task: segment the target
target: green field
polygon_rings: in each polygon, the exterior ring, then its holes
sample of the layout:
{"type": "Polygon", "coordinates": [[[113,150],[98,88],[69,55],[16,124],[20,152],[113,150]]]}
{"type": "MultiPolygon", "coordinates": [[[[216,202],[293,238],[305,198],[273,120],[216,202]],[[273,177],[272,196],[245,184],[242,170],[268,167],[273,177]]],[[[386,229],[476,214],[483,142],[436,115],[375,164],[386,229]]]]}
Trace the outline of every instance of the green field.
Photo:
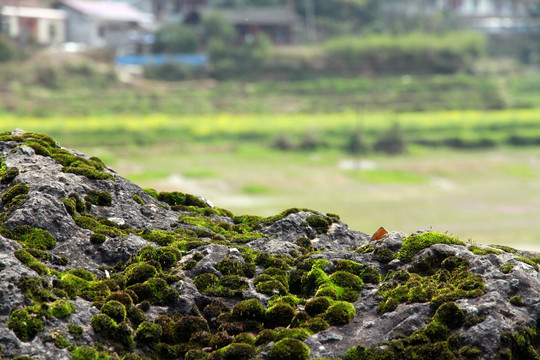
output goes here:
{"type": "Polygon", "coordinates": [[[487,112],[480,111],[388,114],[382,113],[357,114],[353,113],[301,115],[242,115],[172,116],[168,115],[71,118],[25,118],[4,116],[0,120],[2,130],[19,128],[49,133],[64,145],[100,157],[120,174],[144,187],[193,193],[208,198],[216,205],[240,213],[271,215],[290,207],[306,207],[339,214],[353,229],[371,233],[381,226],[406,233],[431,228],[477,242],[507,244],[522,248],[540,249],[540,208],[536,194],[540,194],[540,148],[528,146],[510,147],[506,139],[517,134],[536,140],[540,127],[540,109],[487,112]],[[352,130],[361,125],[368,139],[397,120],[410,140],[407,152],[396,156],[387,156],[371,152],[355,158],[343,151],[341,147],[352,130]],[[329,145],[309,151],[283,151],[270,148],[273,139],[282,133],[299,139],[307,132],[313,132],[324,138],[329,145]],[[488,148],[455,150],[444,146],[419,146],[413,139],[441,139],[459,137],[470,141],[487,138],[497,140],[488,148]]]}

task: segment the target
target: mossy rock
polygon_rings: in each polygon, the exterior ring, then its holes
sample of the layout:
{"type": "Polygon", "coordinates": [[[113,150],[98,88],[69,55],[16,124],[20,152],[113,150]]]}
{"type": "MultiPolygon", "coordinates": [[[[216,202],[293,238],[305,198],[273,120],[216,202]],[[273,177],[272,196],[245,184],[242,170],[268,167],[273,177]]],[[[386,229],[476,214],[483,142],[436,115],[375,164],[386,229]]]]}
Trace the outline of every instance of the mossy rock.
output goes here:
{"type": "Polygon", "coordinates": [[[329,328],[330,326],[327,321],[320,317],[315,317],[311,319],[310,319],[305,323],[305,327],[314,333],[317,333],[325,330],[329,328]]]}
{"type": "Polygon", "coordinates": [[[233,343],[219,350],[223,355],[223,360],[247,360],[252,359],[257,352],[257,348],[251,344],[241,343],[233,343]]]}
{"type": "Polygon", "coordinates": [[[438,321],[447,326],[451,329],[460,327],[464,324],[465,320],[465,315],[464,311],[460,309],[458,305],[454,302],[448,302],[443,304],[438,308],[434,317],[434,321],[438,321]]]}
{"type": "Polygon", "coordinates": [[[212,273],[202,273],[204,274],[197,275],[193,281],[194,284],[201,293],[203,293],[219,285],[220,281],[217,275],[216,275],[212,273]]]}
{"type": "Polygon", "coordinates": [[[465,243],[455,238],[448,235],[435,232],[428,232],[417,235],[406,237],[403,241],[402,246],[398,253],[398,257],[401,261],[406,263],[411,262],[415,254],[417,254],[419,251],[429,247],[434,244],[440,243],[443,244],[458,245],[465,246],[465,243]]]}
{"type": "Polygon", "coordinates": [[[85,198],[87,204],[90,204],[100,206],[104,206],[108,207],[112,206],[112,197],[110,193],[106,191],[89,191],[85,198]]]}
{"type": "Polygon", "coordinates": [[[272,348],[269,353],[269,360],[309,360],[310,351],[308,347],[301,341],[295,339],[287,338],[277,342],[272,348]]]}
{"type": "Polygon", "coordinates": [[[133,284],[142,283],[151,278],[157,275],[158,271],[155,267],[146,263],[137,264],[130,267],[125,271],[126,283],[126,287],[133,284]]]}
{"type": "Polygon", "coordinates": [[[67,301],[63,300],[57,300],[52,304],[51,309],[52,314],[56,317],[61,319],[65,319],[66,318],[70,315],[76,310],[75,306],[71,303],[67,301]]]}
{"type": "Polygon", "coordinates": [[[8,168],[0,178],[0,183],[3,184],[8,184],[12,182],[19,174],[19,169],[15,167],[11,168],[8,168]]]}
{"type": "Polygon", "coordinates": [[[318,296],[306,302],[305,307],[305,311],[311,316],[316,316],[325,313],[328,308],[329,308],[333,301],[329,298],[324,296],[318,296]]]}
{"type": "Polygon", "coordinates": [[[160,325],[145,321],[139,324],[135,333],[135,341],[140,344],[145,345],[155,344],[155,343],[159,342],[160,338],[162,334],[162,329],[160,325]]]}
{"type": "Polygon", "coordinates": [[[255,299],[250,299],[239,302],[235,305],[232,310],[232,315],[235,319],[242,320],[251,320],[260,322],[264,322],[266,316],[266,312],[264,307],[259,300],[255,299]]]}
{"type": "Polygon", "coordinates": [[[363,284],[362,280],[357,276],[345,271],[338,271],[334,273],[329,277],[330,282],[342,288],[348,289],[356,291],[361,291],[363,284]]]}
{"type": "Polygon", "coordinates": [[[1,199],[1,200],[4,205],[4,206],[9,207],[13,201],[16,197],[22,195],[27,195],[29,192],[29,186],[23,183],[19,183],[11,187],[2,194],[1,199]]]}
{"type": "Polygon", "coordinates": [[[107,315],[117,323],[120,323],[125,320],[127,314],[126,311],[125,306],[120,302],[116,300],[109,300],[103,305],[100,312],[107,315]]]}
{"type": "Polygon", "coordinates": [[[28,342],[32,341],[39,332],[43,330],[44,324],[41,316],[36,316],[33,314],[29,314],[28,309],[14,309],[11,313],[9,319],[7,323],[7,327],[13,331],[19,340],[24,342],[28,342]]]}
{"type": "Polygon", "coordinates": [[[324,315],[324,319],[331,325],[343,325],[349,323],[353,319],[356,314],[356,311],[353,305],[348,302],[342,301],[337,301],[332,304],[327,310],[324,315]]]}
{"type": "Polygon", "coordinates": [[[265,327],[270,328],[283,327],[287,327],[291,322],[295,315],[295,309],[291,305],[284,303],[278,303],[266,310],[266,319],[264,322],[265,327]]]}

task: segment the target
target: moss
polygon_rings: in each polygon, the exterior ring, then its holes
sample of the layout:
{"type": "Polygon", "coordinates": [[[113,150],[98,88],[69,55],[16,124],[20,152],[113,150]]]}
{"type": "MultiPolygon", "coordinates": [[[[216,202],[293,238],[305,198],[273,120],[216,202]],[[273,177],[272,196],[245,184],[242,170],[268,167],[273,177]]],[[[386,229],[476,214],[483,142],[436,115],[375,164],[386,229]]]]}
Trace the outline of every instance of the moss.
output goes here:
{"type": "Polygon", "coordinates": [[[46,231],[42,229],[37,228],[33,228],[27,225],[22,225],[14,228],[14,229],[11,233],[11,238],[18,241],[24,246],[28,247],[32,247],[43,250],[49,250],[53,249],[56,245],[56,238],[46,231]]]}
{"type": "Polygon", "coordinates": [[[373,259],[382,263],[386,264],[395,259],[396,258],[396,254],[392,251],[391,250],[386,248],[381,248],[383,249],[378,249],[374,251],[373,259]]]}
{"type": "Polygon", "coordinates": [[[240,275],[240,276],[244,275],[243,268],[243,263],[239,261],[227,258],[220,260],[216,265],[216,268],[224,275],[240,275]]]}
{"type": "Polygon", "coordinates": [[[82,338],[82,335],[84,331],[83,327],[78,325],[72,324],[71,323],[67,325],[69,333],[72,335],[75,340],[78,340],[82,338]]]}
{"type": "Polygon", "coordinates": [[[306,218],[306,222],[319,234],[325,234],[328,232],[329,228],[332,223],[330,220],[322,216],[316,215],[311,215],[306,218]]]}
{"type": "Polygon", "coordinates": [[[137,343],[145,345],[154,344],[158,342],[162,334],[162,329],[160,325],[145,321],[139,324],[135,333],[135,340],[137,343]]]}
{"type": "Polygon", "coordinates": [[[19,174],[19,169],[15,167],[11,168],[8,168],[3,174],[0,178],[0,183],[3,184],[8,184],[14,180],[19,174]]]}
{"type": "Polygon", "coordinates": [[[505,274],[511,274],[509,273],[513,272],[514,265],[509,263],[505,263],[498,269],[505,274]]]}
{"type": "Polygon", "coordinates": [[[181,260],[182,256],[181,252],[174,248],[170,247],[161,247],[156,250],[156,258],[163,270],[171,268],[174,264],[175,265],[177,261],[181,260]]]}
{"type": "Polygon", "coordinates": [[[65,319],[66,318],[70,315],[76,310],[75,306],[71,303],[67,301],[63,300],[57,300],[52,304],[51,309],[52,314],[56,317],[61,319],[65,319]]]}
{"type": "Polygon", "coordinates": [[[107,174],[103,172],[94,169],[88,166],[78,165],[80,166],[66,166],[61,170],[66,173],[70,173],[86,177],[90,179],[101,180],[114,180],[114,178],[111,174],[107,174]]]}
{"type": "Polygon", "coordinates": [[[270,295],[278,294],[283,295],[287,294],[287,290],[285,286],[279,281],[275,280],[270,280],[266,281],[262,281],[257,283],[256,288],[257,291],[265,294],[270,295]]]}
{"type": "Polygon", "coordinates": [[[43,337],[43,341],[44,343],[49,342],[53,342],[56,347],[60,349],[71,347],[71,346],[70,342],[66,340],[65,334],[64,334],[58,330],[53,330],[48,334],[43,337]]]}
{"type": "Polygon", "coordinates": [[[192,336],[194,334],[201,331],[209,331],[209,326],[207,322],[203,317],[197,316],[183,316],[176,322],[174,332],[176,341],[183,342],[187,342],[192,336]]]}
{"type": "Polygon", "coordinates": [[[112,358],[102,352],[100,352],[93,348],[87,345],[83,345],[75,348],[71,350],[70,354],[73,360],[108,360],[112,358]]]}
{"type": "Polygon", "coordinates": [[[197,275],[193,281],[194,284],[201,293],[203,293],[206,291],[219,285],[219,279],[216,274],[209,273],[205,273],[203,274],[197,275]]]}
{"type": "Polygon", "coordinates": [[[278,303],[266,310],[266,319],[264,322],[265,328],[287,327],[291,322],[295,315],[295,309],[291,305],[284,303],[278,303]]]}
{"type": "Polygon", "coordinates": [[[24,309],[14,309],[11,313],[9,319],[7,323],[7,327],[13,331],[19,340],[26,342],[32,341],[39,332],[43,330],[44,323],[41,317],[29,314],[28,310],[24,309]]]}
{"type": "Polygon", "coordinates": [[[233,343],[219,350],[222,354],[224,360],[247,360],[252,359],[257,352],[257,348],[251,344],[241,343],[233,343]]]}
{"type": "Polygon", "coordinates": [[[434,317],[434,321],[438,321],[447,326],[451,329],[460,327],[464,324],[465,318],[465,313],[459,307],[455,302],[448,302],[443,304],[438,308],[434,317]]]}
{"type": "Polygon", "coordinates": [[[347,272],[343,271],[338,271],[329,276],[329,280],[331,283],[343,288],[356,291],[360,291],[362,289],[363,283],[361,279],[357,276],[347,272]]]}
{"type": "Polygon", "coordinates": [[[540,342],[537,329],[532,327],[522,327],[513,333],[509,332],[504,332],[500,334],[501,348],[495,359],[522,359],[539,360],[540,357],[535,350],[535,348],[540,342]]]}
{"type": "Polygon", "coordinates": [[[143,188],[143,191],[157,200],[159,196],[158,190],[157,192],[156,190],[149,188],[143,188]]]}
{"type": "Polygon", "coordinates": [[[106,191],[89,191],[85,198],[87,205],[90,204],[100,206],[104,206],[108,207],[112,206],[112,197],[110,193],[106,191]]]}
{"type": "Polygon", "coordinates": [[[309,360],[310,351],[308,347],[302,342],[296,339],[286,338],[278,342],[273,346],[268,355],[270,360],[309,360]]]}
{"type": "Polygon", "coordinates": [[[134,201],[139,204],[144,206],[145,205],[146,205],[144,201],[142,200],[140,196],[134,193],[131,196],[134,201]]]}
{"type": "Polygon", "coordinates": [[[318,267],[315,263],[312,270],[305,275],[302,280],[302,289],[304,294],[308,295],[312,295],[320,286],[328,281],[328,277],[325,272],[318,267]]]}
{"type": "Polygon", "coordinates": [[[406,263],[411,262],[415,254],[421,250],[431,246],[432,245],[437,243],[448,244],[452,244],[465,246],[465,243],[453,237],[444,234],[433,232],[428,232],[422,234],[406,237],[403,241],[402,246],[398,253],[398,258],[402,261],[406,263]]]}
{"type": "Polygon", "coordinates": [[[311,316],[317,316],[317,315],[325,313],[328,308],[329,308],[333,301],[330,298],[322,296],[320,296],[312,299],[306,302],[305,307],[305,311],[311,316]]]}
{"type": "Polygon", "coordinates": [[[19,250],[15,250],[14,253],[15,257],[22,263],[26,265],[30,264],[32,262],[36,261],[36,260],[30,253],[23,249],[17,249],[19,250]]]}
{"type": "Polygon", "coordinates": [[[1,199],[2,203],[6,206],[10,206],[15,197],[22,195],[27,195],[29,192],[29,186],[24,183],[20,183],[13,186],[7,190],[2,194],[1,199]]]}
{"type": "Polygon", "coordinates": [[[526,258],[522,256],[518,256],[520,257],[515,258],[515,260],[520,261],[527,264],[531,266],[536,270],[537,270],[538,272],[539,268],[538,264],[530,259],[526,258]]]}
{"type": "Polygon", "coordinates": [[[76,216],[77,212],[76,205],[74,201],[70,198],[66,198],[61,200],[61,201],[64,205],[64,206],[69,215],[73,217],[76,216]]]}
{"type": "Polygon", "coordinates": [[[235,319],[242,320],[251,320],[261,322],[265,320],[266,313],[264,307],[259,300],[255,299],[250,299],[239,302],[235,305],[232,310],[232,315],[235,319]]]}
{"type": "Polygon", "coordinates": [[[190,349],[185,355],[184,359],[187,360],[205,360],[209,359],[209,354],[201,350],[195,349],[190,349]]]}
{"type": "Polygon", "coordinates": [[[524,304],[523,299],[521,296],[512,296],[509,300],[511,304],[518,307],[522,307],[525,306],[525,302],[524,304]]]}
{"type": "Polygon", "coordinates": [[[146,263],[136,264],[127,268],[125,272],[126,286],[132,285],[133,284],[142,283],[151,278],[157,275],[158,271],[155,267],[146,263]]]}
{"type": "Polygon", "coordinates": [[[326,283],[322,285],[321,285],[317,291],[315,295],[315,297],[327,297],[336,300],[339,298],[339,294],[336,288],[330,284],[326,283]]]}
{"type": "Polygon", "coordinates": [[[70,199],[75,203],[76,211],[81,214],[85,212],[86,208],[86,205],[84,201],[75,193],[70,193],[68,197],[70,199]]]}
{"type": "Polygon", "coordinates": [[[37,276],[28,276],[24,275],[19,278],[18,285],[22,292],[27,298],[40,302],[49,302],[54,299],[50,291],[50,286],[47,280],[37,276]]]}
{"type": "Polygon", "coordinates": [[[101,313],[102,313],[107,315],[117,323],[119,323],[125,320],[127,314],[126,311],[125,307],[121,302],[114,300],[109,300],[109,301],[105,303],[101,309],[101,313]]]}
{"type": "Polygon", "coordinates": [[[353,305],[347,302],[343,301],[337,301],[332,304],[326,311],[324,315],[324,319],[331,325],[343,325],[349,323],[353,319],[356,314],[356,311],[353,305]]]}
{"type": "Polygon", "coordinates": [[[206,202],[195,196],[190,194],[186,194],[179,192],[159,192],[157,199],[166,203],[171,206],[178,205],[182,205],[199,207],[204,208],[210,206],[206,202]]]}
{"type": "Polygon", "coordinates": [[[112,337],[118,325],[111,317],[106,314],[101,313],[93,316],[90,323],[95,332],[101,335],[106,338],[112,337]]]}
{"type": "Polygon", "coordinates": [[[327,321],[320,317],[316,317],[311,319],[310,319],[306,322],[305,327],[314,333],[317,333],[325,330],[329,328],[330,326],[327,321]]]}
{"type": "Polygon", "coordinates": [[[508,246],[498,245],[490,245],[491,247],[499,249],[507,253],[516,254],[517,256],[518,252],[515,248],[513,248],[508,246]]]}
{"type": "Polygon", "coordinates": [[[473,254],[478,255],[487,255],[492,254],[499,255],[503,253],[500,251],[488,248],[481,248],[477,246],[473,245],[469,245],[471,246],[468,246],[468,250],[472,252],[473,254]]]}

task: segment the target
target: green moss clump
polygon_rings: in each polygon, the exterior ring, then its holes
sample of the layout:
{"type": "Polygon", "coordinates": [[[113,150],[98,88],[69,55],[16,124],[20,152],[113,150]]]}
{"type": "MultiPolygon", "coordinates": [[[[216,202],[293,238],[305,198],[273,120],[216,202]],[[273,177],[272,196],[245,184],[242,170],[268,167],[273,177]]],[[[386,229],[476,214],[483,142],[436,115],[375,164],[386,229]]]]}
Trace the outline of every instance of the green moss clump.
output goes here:
{"type": "Polygon", "coordinates": [[[356,311],[353,305],[348,302],[344,301],[337,301],[332,304],[326,311],[324,315],[324,319],[331,325],[343,325],[349,323],[353,319],[356,314],[356,311]]]}
{"type": "Polygon", "coordinates": [[[3,174],[0,178],[0,183],[3,184],[8,184],[12,181],[19,175],[19,169],[15,167],[11,168],[8,168],[3,174]]]}
{"type": "Polygon", "coordinates": [[[513,248],[508,246],[500,245],[490,245],[491,247],[499,249],[507,253],[516,254],[517,256],[518,252],[515,248],[513,248]]]}
{"type": "Polygon", "coordinates": [[[190,194],[186,194],[179,192],[160,192],[157,197],[157,199],[166,203],[171,206],[178,205],[193,206],[203,208],[210,207],[206,202],[195,196],[190,194]]]}
{"type": "Polygon", "coordinates": [[[70,199],[75,203],[76,211],[81,214],[83,214],[84,213],[86,209],[86,205],[84,201],[75,193],[70,193],[68,197],[70,199]]]}
{"type": "Polygon", "coordinates": [[[446,302],[438,308],[434,317],[434,321],[438,321],[452,329],[461,327],[465,321],[465,313],[459,307],[455,302],[446,302]]]}
{"type": "Polygon", "coordinates": [[[138,325],[135,335],[135,340],[137,343],[146,345],[158,343],[162,334],[162,329],[160,325],[145,321],[138,325]]]}
{"type": "Polygon", "coordinates": [[[320,317],[316,317],[311,319],[310,319],[306,322],[305,327],[314,333],[317,333],[325,330],[329,328],[330,326],[327,321],[320,317]]]}
{"type": "Polygon", "coordinates": [[[143,188],[143,191],[157,200],[158,200],[159,195],[158,191],[155,190],[150,188],[143,188]]]}
{"type": "Polygon", "coordinates": [[[146,205],[144,201],[142,200],[140,196],[134,193],[131,196],[133,200],[137,203],[141,205],[146,205]]]}
{"type": "Polygon", "coordinates": [[[306,274],[302,279],[302,290],[305,295],[311,295],[323,284],[329,281],[328,277],[325,272],[318,267],[315,262],[311,271],[306,274]]]}
{"type": "Polygon", "coordinates": [[[100,312],[107,315],[117,323],[120,323],[125,320],[127,314],[126,311],[125,307],[121,302],[114,300],[110,300],[103,305],[100,312]]]}
{"type": "Polygon", "coordinates": [[[524,304],[523,299],[521,296],[512,296],[509,300],[511,304],[518,307],[522,307],[525,306],[525,302],[524,304]]]}
{"type": "Polygon", "coordinates": [[[251,320],[261,322],[265,321],[266,313],[264,307],[259,300],[255,299],[248,299],[250,300],[245,300],[238,303],[234,306],[232,311],[232,315],[235,319],[242,320],[251,320]]]}
{"type": "Polygon", "coordinates": [[[322,216],[316,215],[311,215],[306,218],[306,222],[319,234],[325,234],[328,232],[329,228],[332,223],[330,220],[322,216]]]}
{"type": "Polygon", "coordinates": [[[363,284],[362,280],[357,276],[347,272],[343,271],[338,271],[334,273],[329,277],[330,282],[342,288],[357,291],[361,291],[363,284]]]}
{"type": "Polygon", "coordinates": [[[241,343],[233,343],[229,345],[219,350],[218,350],[223,356],[223,360],[247,360],[252,359],[257,352],[257,348],[251,344],[241,343]]]}
{"type": "Polygon", "coordinates": [[[243,263],[239,261],[227,258],[220,260],[216,265],[216,268],[224,275],[236,275],[243,276],[244,274],[243,267],[244,269],[243,263]]]}
{"type": "Polygon", "coordinates": [[[473,245],[469,245],[467,249],[476,255],[487,255],[492,254],[499,255],[503,253],[500,251],[488,248],[481,248],[477,246],[473,245]]]}
{"type": "Polygon", "coordinates": [[[91,325],[95,332],[101,335],[106,338],[110,338],[113,337],[114,333],[118,327],[118,325],[111,317],[106,314],[100,313],[101,314],[94,315],[91,320],[91,325]]]}
{"type": "Polygon", "coordinates": [[[125,273],[126,285],[127,286],[139,283],[142,283],[151,278],[152,278],[158,274],[157,269],[153,266],[146,263],[138,264],[133,265],[126,269],[125,273]]]}
{"type": "Polygon", "coordinates": [[[61,319],[65,319],[66,318],[70,315],[76,310],[75,306],[71,303],[67,301],[63,300],[57,300],[52,304],[51,309],[52,314],[56,317],[61,319]]]}
{"type": "Polygon", "coordinates": [[[90,237],[90,242],[93,244],[98,245],[103,244],[106,240],[106,236],[102,234],[97,233],[93,233],[90,237]]]}
{"type": "Polygon", "coordinates": [[[91,204],[99,206],[104,206],[108,207],[112,206],[112,196],[109,192],[105,191],[90,191],[85,197],[86,202],[88,207],[88,204],[91,204]]]}
{"type": "Polygon", "coordinates": [[[528,258],[522,257],[524,256],[520,256],[516,258],[515,259],[515,260],[520,261],[527,264],[531,266],[536,270],[538,271],[539,269],[539,267],[537,263],[532,260],[528,258]]]}
{"type": "Polygon", "coordinates": [[[20,183],[13,186],[4,192],[1,197],[1,200],[4,205],[4,206],[9,207],[17,196],[22,196],[20,195],[26,196],[29,192],[29,186],[24,183],[20,183]]]}
{"type": "Polygon", "coordinates": [[[388,263],[396,258],[396,254],[391,250],[386,248],[381,248],[383,249],[378,249],[374,251],[373,259],[382,263],[386,264],[388,263]]]}
{"type": "Polygon", "coordinates": [[[36,248],[43,250],[49,250],[53,249],[56,245],[56,238],[46,231],[42,229],[37,228],[33,228],[27,225],[22,225],[14,228],[9,237],[20,242],[23,246],[36,248]]]}
{"type": "Polygon", "coordinates": [[[41,316],[35,316],[34,314],[30,314],[27,309],[16,309],[11,312],[9,319],[7,323],[7,327],[13,331],[19,340],[26,342],[32,341],[39,332],[43,330],[44,324],[41,316]]]}
{"type": "Polygon", "coordinates": [[[67,325],[69,333],[72,335],[75,340],[80,340],[84,331],[83,327],[78,325],[72,324],[71,323],[67,325]]]}
{"type": "Polygon", "coordinates": [[[257,283],[256,288],[257,291],[268,295],[273,295],[278,294],[283,295],[287,294],[287,290],[285,286],[280,282],[276,280],[270,280],[266,281],[262,281],[257,283]]]}
{"type": "Polygon", "coordinates": [[[398,253],[398,258],[402,261],[406,263],[411,262],[415,254],[421,250],[431,246],[431,245],[439,243],[446,244],[453,244],[458,245],[465,246],[465,243],[453,237],[444,234],[432,232],[425,233],[408,237],[403,240],[402,246],[398,253]]]}
{"type": "Polygon", "coordinates": [[[513,272],[514,265],[509,263],[505,263],[507,264],[504,264],[498,269],[505,274],[509,274],[509,273],[513,272]]]}
{"type": "Polygon", "coordinates": [[[269,353],[269,360],[309,360],[310,351],[308,347],[301,341],[295,339],[287,338],[277,342],[272,348],[269,353]]]}
{"type": "Polygon", "coordinates": [[[73,217],[76,216],[77,212],[76,205],[72,198],[66,198],[61,200],[64,205],[65,208],[69,215],[73,217]]]}
{"type": "Polygon", "coordinates": [[[265,327],[270,328],[283,327],[287,327],[291,322],[295,315],[295,309],[291,305],[284,303],[277,303],[266,311],[266,319],[264,322],[265,327]]]}
{"type": "Polygon", "coordinates": [[[330,298],[322,296],[323,297],[319,296],[312,299],[306,302],[305,307],[305,311],[311,316],[317,316],[317,315],[325,313],[328,308],[329,308],[333,301],[330,298]]]}
{"type": "Polygon", "coordinates": [[[197,275],[193,281],[194,284],[201,293],[203,293],[210,289],[211,289],[218,286],[220,281],[216,274],[209,273],[205,273],[203,274],[197,275]]]}

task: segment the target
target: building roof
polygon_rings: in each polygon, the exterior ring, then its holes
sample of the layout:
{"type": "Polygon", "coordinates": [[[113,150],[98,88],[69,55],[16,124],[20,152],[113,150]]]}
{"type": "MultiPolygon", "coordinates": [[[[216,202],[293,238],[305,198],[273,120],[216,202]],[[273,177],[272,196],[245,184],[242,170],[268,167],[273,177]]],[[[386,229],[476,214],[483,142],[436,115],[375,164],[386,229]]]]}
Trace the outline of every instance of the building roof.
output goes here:
{"type": "Polygon", "coordinates": [[[65,0],[61,2],[63,5],[92,18],[111,21],[132,22],[142,23],[151,21],[150,20],[151,15],[142,12],[134,7],[130,4],[122,2],[104,1],[65,0]]]}
{"type": "Polygon", "coordinates": [[[65,20],[67,16],[66,15],[65,11],[56,9],[35,7],[15,6],[2,6],[0,9],[0,14],[5,17],[10,17],[33,18],[39,19],[58,20],[65,20]]]}
{"type": "Polygon", "coordinates": [[[209,9],[209,12],[216,12],[222,15],[234,25],[290,25],[299,21],[299,20],[295,12],[285,7],[254,7],[250,8],[218,9],[209,9]]]}

